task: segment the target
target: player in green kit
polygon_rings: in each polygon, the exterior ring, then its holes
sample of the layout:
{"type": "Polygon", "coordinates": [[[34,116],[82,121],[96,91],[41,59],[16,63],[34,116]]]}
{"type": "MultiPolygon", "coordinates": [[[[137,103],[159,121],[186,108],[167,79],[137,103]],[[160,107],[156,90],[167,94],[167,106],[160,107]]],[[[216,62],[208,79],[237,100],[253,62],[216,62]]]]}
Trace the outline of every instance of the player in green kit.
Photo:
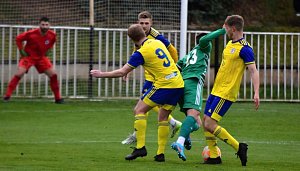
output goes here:
{"type": "Polygon", "coordinates": [[[216,38],[226,33],[224,28],[210,33],[205,35],[204,33],[197,36],[197,41],[200,43],[194,47],[186,56],[177,62],[177,65],[180,70],[185,84],[184,91],[184,96],[180,99],[179,104],[182,112],[186,113],[186,117],[182,124],[180,131],[179,136],[176,142],[172,143],[171,148],[175,150],[180,158],[184,161],[187,159],[184,153],[184,148],[190,151],[191,147],[191,142],[189,137],[191,132],[198,130],[201,125],[200,115],[202,104],[202,99],[203,87],[205,79],[205,75],[207,71],[208,61],[210,57],[210,53],[212,49],[212,45],[211,41],[216,38]]]}

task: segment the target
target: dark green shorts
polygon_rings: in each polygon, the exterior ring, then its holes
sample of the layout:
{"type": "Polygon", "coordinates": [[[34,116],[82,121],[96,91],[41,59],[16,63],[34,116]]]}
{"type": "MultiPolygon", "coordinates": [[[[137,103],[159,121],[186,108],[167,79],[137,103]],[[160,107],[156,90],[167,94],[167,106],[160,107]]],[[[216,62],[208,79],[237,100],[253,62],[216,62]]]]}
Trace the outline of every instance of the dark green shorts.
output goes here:
{"type": "Polygon", "coordinates": [[[184,95],[179,101],[180,110],[185,113],[189,109],[194,109],[200,112],[201,112],[202,106],[203,96],[202,98],[203,92],[203,87],[204,83],[203,81],[196,78],[190,78],[184,80],[184,95]]]}

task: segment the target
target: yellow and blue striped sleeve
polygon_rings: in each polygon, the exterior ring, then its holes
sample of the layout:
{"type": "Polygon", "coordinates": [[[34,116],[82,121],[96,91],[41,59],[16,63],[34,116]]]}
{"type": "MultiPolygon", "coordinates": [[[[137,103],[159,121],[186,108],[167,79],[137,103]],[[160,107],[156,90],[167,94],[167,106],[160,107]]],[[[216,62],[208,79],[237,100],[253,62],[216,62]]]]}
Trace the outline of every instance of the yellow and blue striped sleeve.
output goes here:
{"type": "Polygon", "coordinates": [[[250,46],[246,45],[241,49],[239,56],[240,54],[240,56],[243,60],[246,65],[247,65],[255,63],[254,54],[253,50],[250,46]]]}
{"type": "Polygon", "coordinates": [[[143,56],[142,55],[139,51],[135,51],[130,57],[129,61],[127,63],[130,67],[135,68],[136,68],[140,65],[143,65],[145,61],[144,60],[143,56]]]}

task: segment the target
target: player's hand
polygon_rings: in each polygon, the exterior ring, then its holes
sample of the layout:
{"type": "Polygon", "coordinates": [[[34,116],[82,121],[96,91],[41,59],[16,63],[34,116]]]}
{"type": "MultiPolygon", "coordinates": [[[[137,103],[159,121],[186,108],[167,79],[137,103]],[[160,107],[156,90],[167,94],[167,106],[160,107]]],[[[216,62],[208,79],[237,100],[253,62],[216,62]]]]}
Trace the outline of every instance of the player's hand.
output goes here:
{"type": "Polygon", "coordinates": [[[254,97],[254,102],[255,110],[258,110],[260,103],[259,95],[255,94],[254,97]]]}
{"type": "Polygon", "coordinates": [[[27,57],[29,55],[24,51],[26,50],[21,49],[23,50],[19,50],[20,53],[22,57],[27,57]]]}
{"type": "Polygon", "coordinates": [[[47,58],[48,57],[52,56],[52,50],[50,48],[46,53],[47,58]]]}
{"type": "Polygon", "coordinates": [[[128,77],[127,75],[123,76],[122,79],[123,81],[127,81],[128,77]]]}
{"type": "Polygon", "coordinates": [[[226,35],[228,31],[228,28],[226,24],[223,24],[222,28],[225,29],[226,35]]]}
{"type": "Polygon", "coordinates": [[[99,70],[91,70],[90,72],[91,76],[98,78],[101,78],[103,76],[103,72],[102,72],[99,70]]]}
{"type": "Polygon", "coordinates": [[[129,75],[129,73],[124,76],[122,78],[123,81],[128,81],[129,75]]]}

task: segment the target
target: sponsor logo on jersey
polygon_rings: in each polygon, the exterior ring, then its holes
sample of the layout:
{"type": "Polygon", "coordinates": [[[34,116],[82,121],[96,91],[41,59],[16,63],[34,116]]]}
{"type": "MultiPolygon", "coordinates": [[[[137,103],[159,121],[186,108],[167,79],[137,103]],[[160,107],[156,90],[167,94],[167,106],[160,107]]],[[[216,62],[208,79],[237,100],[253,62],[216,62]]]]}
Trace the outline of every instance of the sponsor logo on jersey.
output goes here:
{"type": "Polygon", "coordinates": [[[177,76],[177,72],[176,71],[166,76],[165,77],[166,80],[168,80],[172,78],[177,76]]]}
{"type": "Polygon", "coordinates": [[[234,49],[233,47],[230,52],[232,54],[236,51],[235,47],[234,49]]]}

